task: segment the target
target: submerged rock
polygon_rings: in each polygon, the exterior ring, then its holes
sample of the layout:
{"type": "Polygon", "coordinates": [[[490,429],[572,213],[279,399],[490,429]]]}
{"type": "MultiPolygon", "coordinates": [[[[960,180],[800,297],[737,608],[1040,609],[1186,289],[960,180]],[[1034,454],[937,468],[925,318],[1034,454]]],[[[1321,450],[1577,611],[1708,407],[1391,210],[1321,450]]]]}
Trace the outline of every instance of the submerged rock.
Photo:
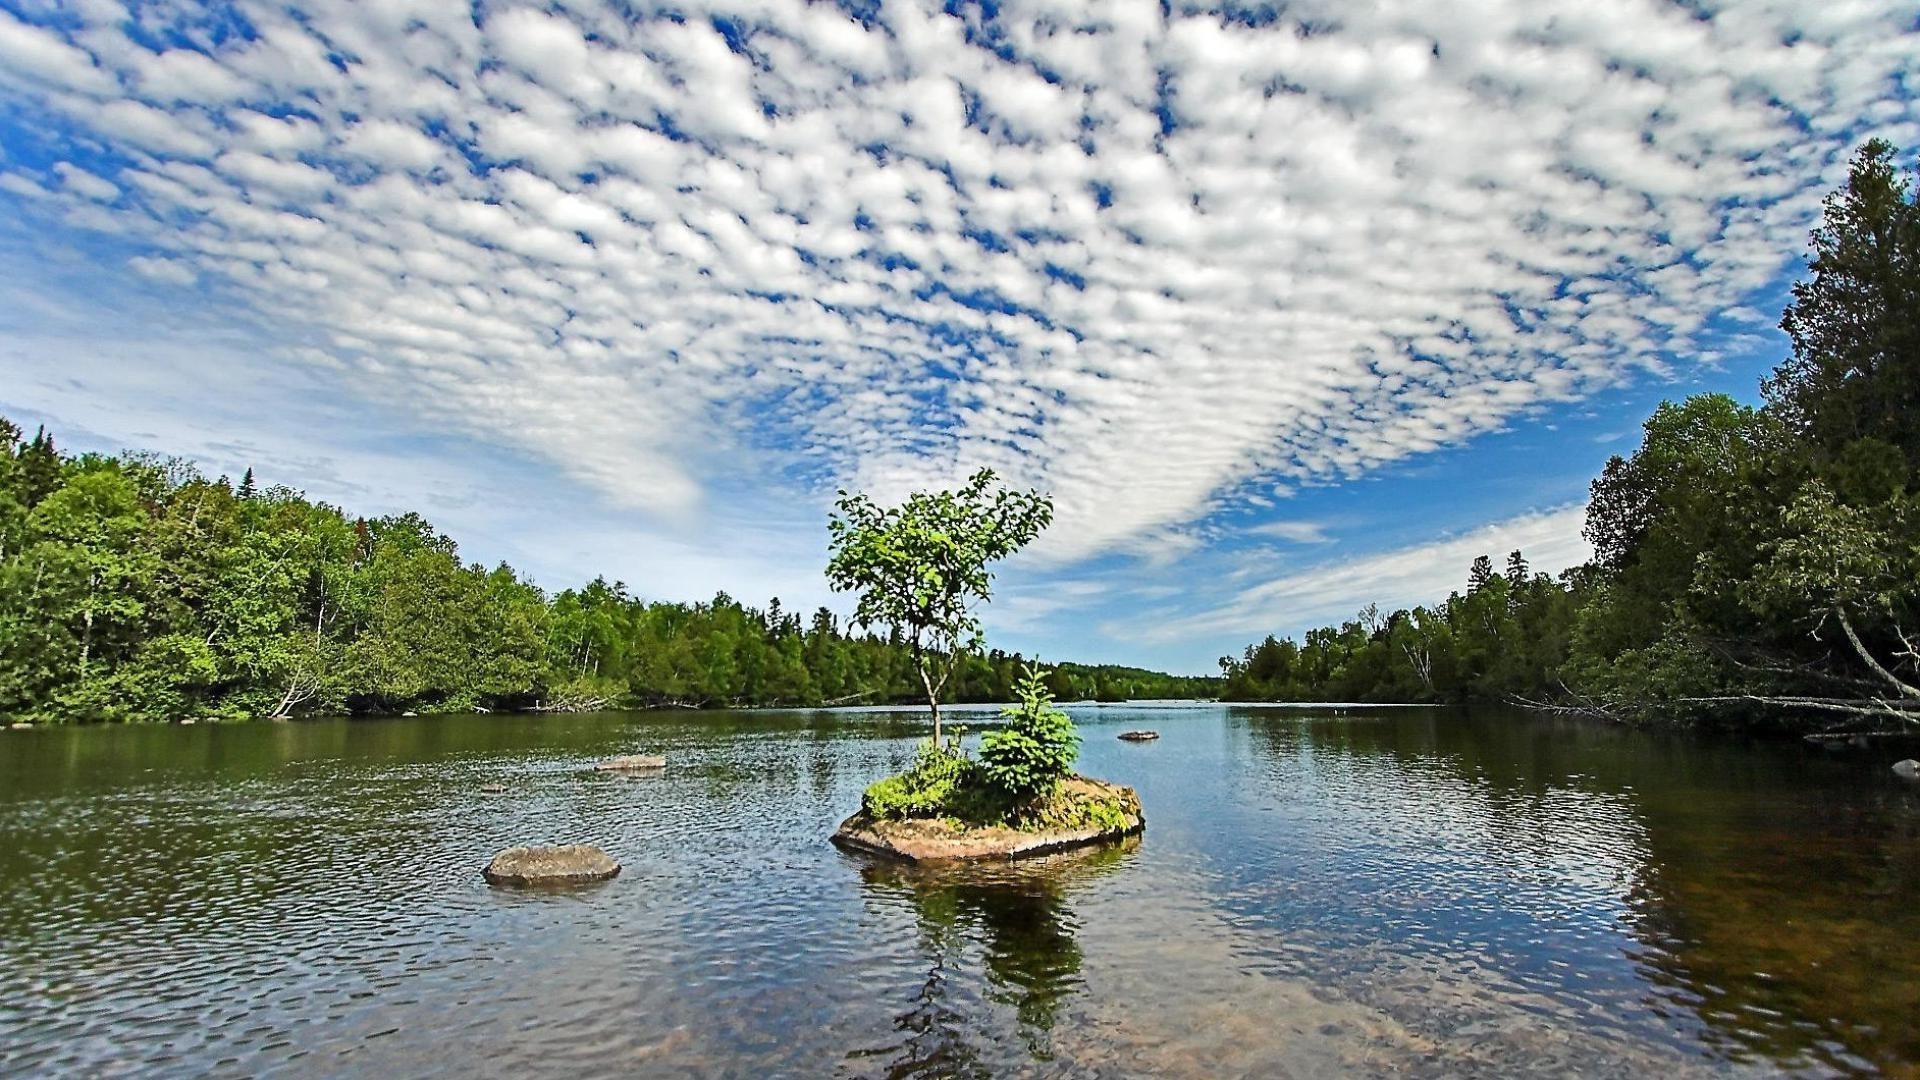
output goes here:
{"type": "Polygon", "coordinates": [[[1895,774],[1907,780],[1920,780],[1920,760],[1906,759],[1895,763],[1892,767],[1895,774]]]}
{"type": "Polygon", "coordinates": [[[488,883],[496,885],[553,885],[585,883],[610,879],[620,873],[621,865],[596,845],[579,844],[554,846],[517,846],[499,852],[482,872],[488,883]]]}
{"type": "Polygon", "coordinates": [[[845,820],[831,838],[836,847],[916,863],[947,863],[984,860],[1025,858],[1114,841],[1138,834],[1145,828],[1138,796],[1132,789],[1075,775],[1063,782],[1059,800],[1113,800],[1123,808],[1118,821],[1109,824],[1072,828],[1017,829],[1004,826],[969,826],[943,819],[880,820],[872,817],[863,809],[845,820]]]}
{"type": "Polygon", "coordinates": [[[1156,740],[1160,737],[1157,731],[1147,730],[1126,731],[1118,735],[1120,740],[1139,742],[1156,740]]]}
{"type": "Polygon", "coordinates": [[[656,755],[624,755],[604,760],[593,766],[598,771],[617,771],[621,772],[646,771],[664,769],[666,762],[665,757],[656,755]]]}

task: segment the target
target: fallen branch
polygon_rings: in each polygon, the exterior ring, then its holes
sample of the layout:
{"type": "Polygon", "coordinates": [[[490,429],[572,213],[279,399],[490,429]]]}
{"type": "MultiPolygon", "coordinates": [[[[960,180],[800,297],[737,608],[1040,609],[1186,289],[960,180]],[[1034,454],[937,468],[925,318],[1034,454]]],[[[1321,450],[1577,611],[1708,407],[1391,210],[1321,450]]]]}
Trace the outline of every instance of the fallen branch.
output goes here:
{"type": "MultiPolygon", "coordinates": [[[[1904,698],[1920,700],[1920,688],[1906,683],[1886,668],[1868,651],[1855,630],[1843,606],[1836,606],[1832,610],[1845,636],[1861,659],[1874,674],[1890,685],[1904,698]]],[[[1902,634],[1903,644],[1908,644],[1902,634]]]]}
{"type": "Polygon", "coordinates": [[[1830,712],[1856,716],[1888,717],[1912,724],[1920,724],[1920,701],[1904,701],[1892,702],[1882,699],[1844,699],[1746,694],[1710,697],[1695,697],[1674,699],[1675,704],[1721,705],[1736,704],[1830,712]]]}
{"type": "Polygon", "coordinates": [[[535,705],[531,711],[542,713],[563,713],[588,712],[605,710],[611,703],[609,698],[597,697],[570,697],[535,705]]]}

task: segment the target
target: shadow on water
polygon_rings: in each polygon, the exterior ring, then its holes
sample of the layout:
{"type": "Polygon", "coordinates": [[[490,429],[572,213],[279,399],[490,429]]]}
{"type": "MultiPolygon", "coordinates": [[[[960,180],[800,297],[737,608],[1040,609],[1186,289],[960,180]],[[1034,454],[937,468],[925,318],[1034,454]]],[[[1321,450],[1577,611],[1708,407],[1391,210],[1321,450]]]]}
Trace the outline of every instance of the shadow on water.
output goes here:
{"type": "Polygon", "coordinates": [[[894,1028],[904,1037],[899,1044],[849,1053],[849,1062],[878,1061],[887,1077],[994,1075],[996,1070],[975,1045],[979,1021],[974,1002],[952,1000],[961,985],[960,973],[976,962],[985,970],[985,1001],[1013,1009],[1029,1058],[1041,1062],[1052,1061],[1051,1034],[1065,1005],[1082,986],[1083,951],[1077,939],[1078,921],[1071,900],[1075,892],[1122,867],[1139,847],[1138,835],[1111,845],[1038,859],[968,866],[926,867],[875,860],[861,860],[862,891],[871,904],[892,909],[904,902],[914,914],[926,974],[908,1009],[895,1017],[894,1028]]]}

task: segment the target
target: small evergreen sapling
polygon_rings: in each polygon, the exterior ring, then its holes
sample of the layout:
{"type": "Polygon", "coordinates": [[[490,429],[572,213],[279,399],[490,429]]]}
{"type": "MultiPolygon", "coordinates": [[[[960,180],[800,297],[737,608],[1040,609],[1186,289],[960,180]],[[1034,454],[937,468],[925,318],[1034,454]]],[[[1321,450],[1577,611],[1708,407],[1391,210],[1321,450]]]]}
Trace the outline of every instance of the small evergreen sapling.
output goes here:
{"type": "Polygon", "coordinates": [[[1002,711],[1009,724],[982,737],[979,768],[986,783],[1011,800],[1020,802],[1051,795],[1060,780],[1068,775],[1076,759],[1080,738],[1070,717],[1055,706],[1045,680],[1046,672],[1029,664],[1018,687],[1020,701],[1002,711]]]}

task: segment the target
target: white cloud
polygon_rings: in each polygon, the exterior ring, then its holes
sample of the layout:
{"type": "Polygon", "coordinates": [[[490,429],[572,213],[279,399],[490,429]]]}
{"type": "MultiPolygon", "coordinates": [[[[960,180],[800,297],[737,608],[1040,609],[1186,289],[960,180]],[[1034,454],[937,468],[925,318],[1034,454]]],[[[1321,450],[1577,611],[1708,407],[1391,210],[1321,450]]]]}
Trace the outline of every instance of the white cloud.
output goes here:
{"type": "Polygon", "coordinates": [[[1250,527],[1246,531],[1253,534],[1273,537],[1299,544],[1319,544],[1329,542],[1331,538],[1326,535],[1326,525],[1320,522],[1291,520],[1279,520],[1267,522],[1250,527]]]}
{"type": "Polygon", "coordinates": [[[141,277],[157,283],[184,286],[194,285],[198,279],[198,273],[185,261],[147,256],[136,256],[128,259],[128,267],[141,277]]]}
{"type": "Polygon", "coordinates": [[[88,199],[109,203],[120,196],[120,188],[86,170],[65,162],[54,165],[54,170],[66,188],[88,199]]]}
{"type": "MultiPolygon", "coordinates": [[[[546,10],[316,2],[294,15],[264,0],[240,0],[251,34],[209,33],[214,15],[180,4],[173,48],[156,51],[106,4],[0,22],[0,96],[74,172],[58,178],[11,165],[4,184],[48,207],[45,227],[86,226],[140,248],[117,257],[151,280],[204,283],[428,423],[542,456],[621,504],[684,517],[743,474],[823,490],[845,483],[887,494],[988,466],[1057,495],[1052,558],[1119,550],[1170,559],[1203,542],[1193,527],[1225,503],[1363,472],[1498,428],[1541,406],[1715,351],[1705,322],[1748,301],[1789,265],[1852,144],[1870,131],[1919,142],[1920,37],[1902,0],[1729,5],[1710,16],[1654,0],[1296,2],[1258,28],[1193,5],[1002,3],[992,24],[918,0],[885,4],[867,24],[799,0],[615,11],[583,3],[546,10]]],[[[1304,543],[1312,527],[1283,522],[1268,532],[1304,543]]]]}
{"type": "Polygon", "coordinates": [[[23,22],[4,11],[0,11],[0,83],[7,80],[7,73],[33,78],[56,87],[94,93],[109,93],[115,88],[112,78],[97,67],[88,53],[65,42],[55,33],[23,22]]]}
{"type": "Polygon", "coordinates": [[[1507,552],[1522,550],[1533,571],[1552,574],[1590,560],[1593,549],[1581,534],[1585,519],[1585,506],[1568,506],[1524,515],[1405,548],[1351,558],[1332,558],[1243,589],[1233,600],[1211,609],[1135,629],[1135,635],[1143,640],[1169,642],[1210,635],[1257,635],[1273,632],[1296,633],[1303,628],[1343,621],[1365,603],[1377,603],[1383,611],[1435,602],[1462,588],[1473,559],[1486,554],[1503,567],[1507,552]]]}

